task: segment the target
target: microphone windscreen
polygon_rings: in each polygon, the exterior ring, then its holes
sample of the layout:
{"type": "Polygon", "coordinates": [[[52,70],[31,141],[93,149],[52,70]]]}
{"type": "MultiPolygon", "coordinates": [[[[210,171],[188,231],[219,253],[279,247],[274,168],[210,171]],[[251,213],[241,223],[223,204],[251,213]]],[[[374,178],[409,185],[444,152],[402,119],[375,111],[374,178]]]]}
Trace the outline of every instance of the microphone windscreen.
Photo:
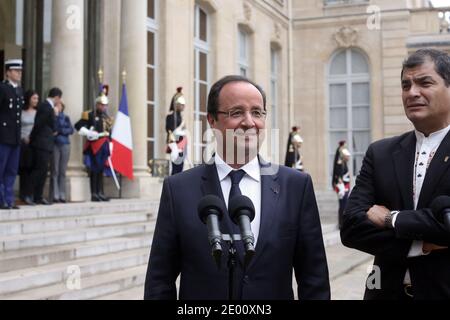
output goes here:
{"type": "Polygon", "coordinates": [[[430,207],[435,216],[440,218],[442,213],[444,209],[450,209],[450,196],[441,195],[443,196],[439,196],[433,200],[430,207]]]}
{"type": "Polygon", "coordinates": [[[253,221],[255,217],[255,210],[253,202],[248,197],[241,195],[232,198],[228,206],[230,216],[233,221],[233,222],[237,223],[238,219],[239,216],[243,214],[247,215],[249,217],[250,221],[253,221]]]}
{"type": "Polygon", "coordinates": [[[205,195],[200,201],[198,205],[198,214],[203,223],[206,223],[206,218],[207,220],[208,215],[210,215],[213,209],[218,216],[220,221],[222,218],[225,211],[226,213],[226,208],[224,203],[218,196],[214,195],[205,195]]]}

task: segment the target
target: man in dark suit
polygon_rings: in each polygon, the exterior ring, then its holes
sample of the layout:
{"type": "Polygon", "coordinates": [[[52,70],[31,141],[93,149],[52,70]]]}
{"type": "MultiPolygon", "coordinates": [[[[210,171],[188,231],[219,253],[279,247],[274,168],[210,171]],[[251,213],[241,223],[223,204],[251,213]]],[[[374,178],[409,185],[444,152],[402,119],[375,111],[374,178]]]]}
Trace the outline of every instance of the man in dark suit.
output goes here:
{"type": "Polygon", "coordinates": [[[402,77],[402,97],[406,116],[413,123],[415,130],[406,134],[376,142],[369,147],[359,176],[346,208],[341,236],[344,245],[375,255],[374,269],[367,282],[365,299],[450,299],[450,234],[445,228],[433,215],[430,205],[435,198],[441,195],[450,195],[450,57],[445,53],[430,49],[422,49],[412,54],[403,64],[402,77]]]}
{"type": "Polygon", "coordinates": [[[0,210],[19,209],[15,204],[13,187],[17,175],[20,156],[21,126],[21,114],[24,101],[22,88],[20,86],[22,75],[22,60],[7,60],[5,64],[6,76],[6,80],[0,83],[0,210]]]}
{"type": "Polygon", "coordinates": [[[55,135],[57,135],[55,117],[56,117],[55,105],[58,105],[61,101],[63,92],[58,88],[52,88],[49,92],[47,100],[39,105],[38,107],[34,126],[30,136],[30,144],[32,149],[34,162],[31,174],[31,178],[33,185],[34,202],[37,204],[48,205],[51,203],[43,198],[43,192],[50,162],[54,147],[55,135]]]}
{"type": "MultiPolygon", "coordinates": [[[[266,117],[266,100],[264,90],[249,80],[240,76],[228,76],[217,82],[211,89],[208,104],[208,120],[215,133],[218,145],[216,155],[211,164],[205,164],[165,180],[150,257],[145,286],[145,299],[177,299],[176,280],[180,274],[179,300],[207,299],[212,300],[226,300],[228,295],[227,247],[224,243],[221,269],[217,268],[211,254],[207,229],[197,215],[197,204],[206,195],[216,195],[227,205],[237,190],[251,199],[255,206],[255,218],[251,224],[256,241],[256,253],[248,267],[244,263],[244,248],[241,241],[236,244],[238,257],[234,277],[235,285],[233,295],[236,299],[293,299],[292,272],[294,268],[298,287],[299,299],[330,299],[328,271],[318,211],[311,178],[307,175],[286,167],[270,166],[257,155],[263,139],[266,117]]],[[[237,234],[229,216],[225,213],[220,225],[221,233],[237,234]]]]}

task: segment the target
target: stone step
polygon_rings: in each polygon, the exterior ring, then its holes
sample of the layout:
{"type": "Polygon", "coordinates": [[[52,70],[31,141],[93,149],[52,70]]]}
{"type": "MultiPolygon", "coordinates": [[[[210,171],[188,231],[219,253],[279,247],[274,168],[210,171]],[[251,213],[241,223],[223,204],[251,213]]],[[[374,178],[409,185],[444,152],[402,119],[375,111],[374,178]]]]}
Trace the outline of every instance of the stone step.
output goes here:
{"type": "Polygon", "coordinates": [[[56,245],[61,245],[73,243],[117,237],[136,234],[149,233],[153,231],[156,221],[152,219],[152,221],[100,227],[92,228],[82,228],[70,230],[63,230],[51,232],[36,234],[18,235],[6,237],[0,237],[0,253],[15,250],[44,247],[56,245]]]}
{"type": "Polygon", "coordinates": [[[123,290],[116,293],[110,294],[108,295],[95,298],[94,300],[99,300],[122,301],[143,300],[144,294],[144,284],[137,286],[130,289],[123,290]]]}
{"type": "Polygon", "coordinates": [[[323,239],[325,247],[330,247],[341,243],[340,233],[338,229],[337,231],[330,232],[323,234],[323,239]]]}
{"type": "Polygon", "coordinates": [[[82,283],[84,278],[118,270],[145,265],[148,263],[149,248],[140,248],[117,253],[106,254],[99,257],[92,257],[63,262],[34,268],[16,270],[0,274],[0,300],[7,297],[1,297],[14,293],[26,290],[35,289],[40,287],[66,283],[71,281],[75,275],[80,275],[82,283]]]}
{"type": "Polygon", "coordinates": [[[0,216],[0,222],[17,221],[22,221],[38,219],[55,218],[60,218],[64,217],[98,215],[105,214],[141,212],[147,212],[156,215],[159,206],[159,202],[146,200],[134,199],[128,200],[112,200],[111,202],[93,203],[95,202],[81,203],[57,204],[50,206],[24,206],[19,210],[3,210],[0,216]]]}
{"type": "Polygon", "coordinates": [[[79,216],[59,218],[47,218],[28,220],[23,222],[19,221],[11,222],[0,222],[0,237],[4,237],[25,234],[32,234],[64,230],[92,227],[106,226],[148,221],[152,218],[152,215],[145,212],[134,212],[130,213],[121,213],[83,216],[79,216]]]}
{"type": "Polygon", "coordinates": [[[104,239],[80,243],[75,243],[68,245],[61,245],[46,247],[5,252],[0,255],[0,273],[16,270],[47,265],[60,262],[67,261],[96,256],[133,249],[144,248],[150,250],[153,231],[145,234],[129,235],[121,237],[104,239]]]}
{"type": "Polygon", "coordinates": [[[136,299],[143,299],[143,285],[145,281],[147,267],[147,263],[133,267],[114,271],[102,274],[81,278],[81,290],[69,290],[66,283],[62,281],[56,284],[19,292],[12,294],[0,296],[0,300],[83,300],[94,299],[100,297],[107,297],[110,295],[124,293],[130,290],[136,290],[136,288],[141,288],[142,293],[136,296],[136,299]]]}

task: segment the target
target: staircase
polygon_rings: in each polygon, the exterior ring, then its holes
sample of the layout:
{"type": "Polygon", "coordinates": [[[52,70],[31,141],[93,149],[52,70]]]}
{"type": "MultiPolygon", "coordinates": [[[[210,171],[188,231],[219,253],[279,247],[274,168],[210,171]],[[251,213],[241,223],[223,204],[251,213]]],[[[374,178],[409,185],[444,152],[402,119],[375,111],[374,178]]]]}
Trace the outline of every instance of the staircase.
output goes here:
{"type": "Polygon", "coordinates": [[[120,292],[142,286],[144,282],[158,205],[156,201],[134,200],[116,200],[109,203],[89,203],[31,207],[16,211],[3,211],[0,215],[0,300],[21,299],[29,300],[44,299],[91,299],[120,292]]]}

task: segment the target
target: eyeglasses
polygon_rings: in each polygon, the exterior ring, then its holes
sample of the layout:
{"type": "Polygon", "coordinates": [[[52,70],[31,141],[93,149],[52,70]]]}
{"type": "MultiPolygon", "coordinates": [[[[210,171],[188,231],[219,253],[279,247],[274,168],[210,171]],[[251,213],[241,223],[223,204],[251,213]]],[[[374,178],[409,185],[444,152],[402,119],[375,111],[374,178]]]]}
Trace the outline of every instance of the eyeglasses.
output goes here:
{"type": "MultiPolygon", "coordinates": [[[[227,112],[222,111],[218,111],[215,113],[219,114],[223,114],[226,115],[230,118],[235,119],[242,119],[244,118],[247,111],[240,109],[234,109],[227,112]]],[[[253,119],[259,120],[263,120],[267,117],[267,112],[263,110],[259,109],[254,109],[249,111],[248,111],[253,119]]]]}

